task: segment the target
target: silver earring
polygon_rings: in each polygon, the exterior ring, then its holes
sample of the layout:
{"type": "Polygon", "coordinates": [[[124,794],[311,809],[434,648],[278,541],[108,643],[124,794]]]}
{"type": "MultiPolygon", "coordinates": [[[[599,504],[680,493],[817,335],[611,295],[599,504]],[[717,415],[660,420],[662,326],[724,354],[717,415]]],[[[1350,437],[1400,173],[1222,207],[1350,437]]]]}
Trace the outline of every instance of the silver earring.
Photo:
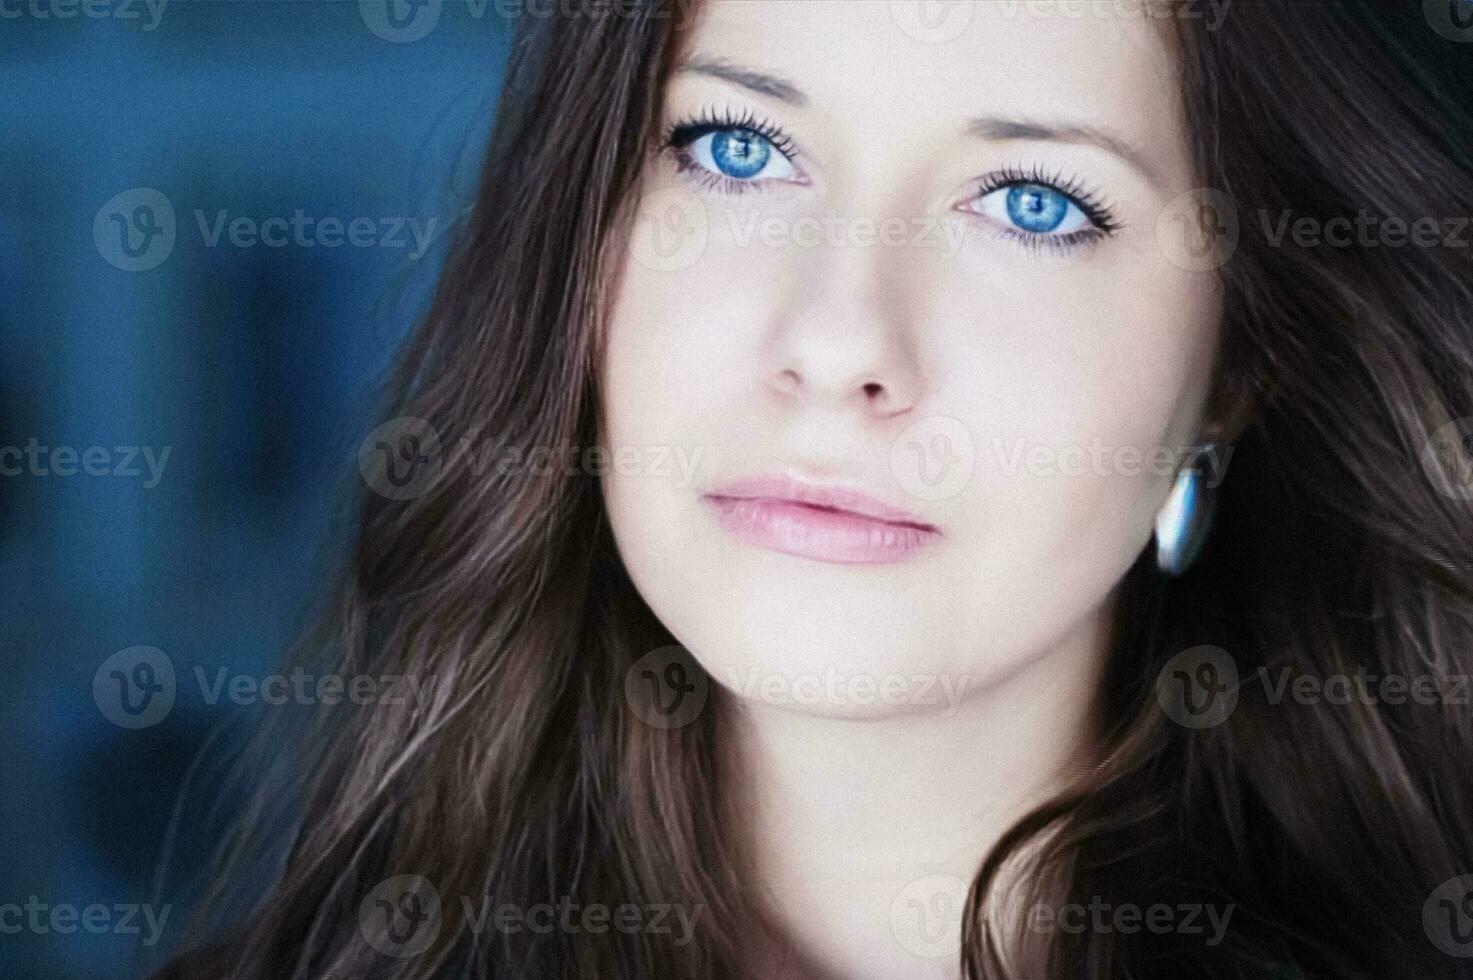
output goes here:
{"type": "Polygon", "coordinates": [[[1158,567],[1167,575],[1180,576],[1191,566],[1207,537],[1212,522],[1214,497],[1206,485],[1202,470],[1204,459],[1215,458],[1216,443],[1209,443],[1195,449],[1179,469],[1172,489],[1155,522],[1158,567]]]}

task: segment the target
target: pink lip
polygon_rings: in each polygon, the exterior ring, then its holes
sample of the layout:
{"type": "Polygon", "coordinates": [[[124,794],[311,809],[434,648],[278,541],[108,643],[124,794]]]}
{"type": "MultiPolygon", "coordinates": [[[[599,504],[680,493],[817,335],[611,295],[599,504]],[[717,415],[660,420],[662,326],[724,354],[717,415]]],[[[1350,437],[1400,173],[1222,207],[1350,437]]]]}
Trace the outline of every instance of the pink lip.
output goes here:
{"type": "Polygon", "coordinates": [[[941,537],[938,529],[913,515],[861,493],[840,487],[818,485],[782,477],[763,477],[737,481],[703,495],[721,525],[741,541],[785,554],[838,564],[886,564],[902,561],[941,537]]]}

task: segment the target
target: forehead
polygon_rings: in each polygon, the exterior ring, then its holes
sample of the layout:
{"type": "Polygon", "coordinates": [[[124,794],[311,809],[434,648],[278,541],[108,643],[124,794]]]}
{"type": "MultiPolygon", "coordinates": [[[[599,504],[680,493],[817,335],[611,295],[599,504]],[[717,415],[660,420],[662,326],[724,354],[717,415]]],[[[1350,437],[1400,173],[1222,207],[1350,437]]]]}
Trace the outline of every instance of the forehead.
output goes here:
{"type": "Polygon", "coordinates": [[[1062,119],[1107,129],[1156,154],[1179,154],[1182,141],[1180,86],[1170,8],[1153,3],[1094,4],[1063,0],[1054,4],[1029,0],[965,0],[950,3],[922,0],[706,0],[684,46],[686,57],[717,58],[790,81],[807,99],[805,110],[826,115],[852,113],[884,128],[957,127],[978,116],[1062,119]]]}

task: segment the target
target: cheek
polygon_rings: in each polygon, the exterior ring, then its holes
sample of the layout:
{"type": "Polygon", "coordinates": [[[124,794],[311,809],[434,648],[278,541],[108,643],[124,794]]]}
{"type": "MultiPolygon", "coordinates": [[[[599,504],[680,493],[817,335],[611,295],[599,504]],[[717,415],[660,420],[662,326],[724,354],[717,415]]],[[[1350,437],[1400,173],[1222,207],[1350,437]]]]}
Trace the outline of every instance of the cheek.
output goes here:
{"type": "Polygon", "coordinates": [[[1174,476],[1175,454],[1196,442],[1218,339],[1220,295],[1214,276],[1182,271],[1150,253],[1125,253],[1109,264],[1084,262],[1073,268],[1030,263],[1033,273],[999,267],[951,291],[936,323],[949,335],[944,402],[935,412],[960,416],[978,440],[970,510],[978,519],[979,563],[990,587],[1013,592],[1016,603],[1030,583],[1049,582],[1056,595],[1096,596],[1108,590],[1149,541],[1152,522],[1174,476]]]}
{"type": "Polygon", "coordinates": [[[753,299],[749,292],[733,289],[730,276],[710,252],[679,271],[663,271],[641,261],[638,247],[631,249],[615,291],[600,370],[600,442],[615,460],[622,451],[630,461],[662,455],[672,463],[659,473],[632,466],[611,465],[601,478],[602,493],[621,557],[641,595],[681,642],[695,650],[700,645],[684,626],[701,603],[701,590],[694,589],[688,540],[702,532],[696,490],[706,473],[722,471],[733,446],[743,446],[744,402],[751,397],[751,341],[732,326],[743,319],[735,298],[753,299]]]}
{"type": "Polygon", "coordinates": [[[756,436],[760,382],[759,345],[795,264],[781,249],[740,246],[717,233],[726,223],[711,219],[713,232],[699,258],[677,271],[662,271],[640,261],[637,247],[625,264],[615,294],[601,374],[605,438],[610,446],[656,443],[699,450],[703,463],[716,464],[756,436]]]}

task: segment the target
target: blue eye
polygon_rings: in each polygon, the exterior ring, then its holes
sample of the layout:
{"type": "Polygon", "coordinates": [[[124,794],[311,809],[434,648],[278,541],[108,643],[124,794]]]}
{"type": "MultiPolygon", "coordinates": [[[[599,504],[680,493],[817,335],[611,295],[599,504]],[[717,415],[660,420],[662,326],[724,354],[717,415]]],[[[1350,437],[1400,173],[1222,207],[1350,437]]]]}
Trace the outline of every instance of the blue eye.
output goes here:
{"type": "Polygon", "coordinates": [[[713,162],[724,175],[739,179],[751,179],[760,174],[773,155],[773,146],[759,135],[748,131],[721,131],[711,134],[710,152],[713,162]]]}
{"type": "Polygon", "coordinates": [[[685,151],[696,165],[713,174],[740,182],[754,182],[760,180],[791,180],[797,172],[791,161],[770,139],[750,129],[729,127],[713,129],[697,136],[684,146],[685,151]]]}
{"type": "Polygon", "coordinates": [[[999,188],[981,197],[977,202],[979,212],[1004,224],[1030,234],[1045,236],[1059,236],[1078,232],[1094,225],[1094,221],[1070,196],[1052,187],[1036,183],[1019,183],[999,188]]]}

